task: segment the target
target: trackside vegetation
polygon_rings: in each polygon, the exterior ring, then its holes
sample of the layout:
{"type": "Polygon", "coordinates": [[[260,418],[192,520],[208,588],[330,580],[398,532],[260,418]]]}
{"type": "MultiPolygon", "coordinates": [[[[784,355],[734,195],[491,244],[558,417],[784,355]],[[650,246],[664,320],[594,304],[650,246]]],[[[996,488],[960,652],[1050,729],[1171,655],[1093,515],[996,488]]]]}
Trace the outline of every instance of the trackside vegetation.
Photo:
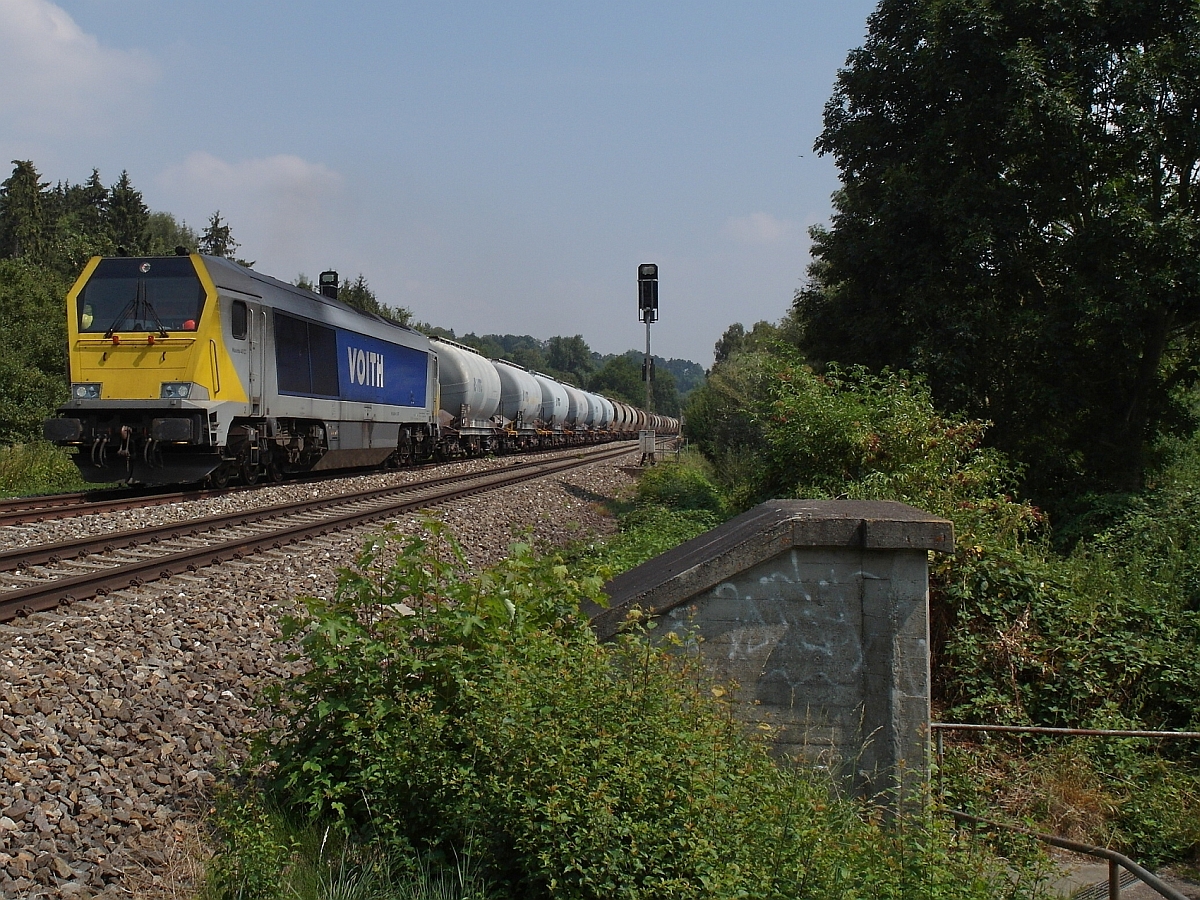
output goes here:
{"type": "MultiPolygon", "coordinates": [[[[845,797],[820,771],[777,766],[744,730],[687,655],[649,640],[650,623],[633,620],[617,644],[600,645],[578,611],[581,601],[600,599],[605,570],[573,565],[518,544],[498,567],[474,574],[454,540],[435,522],[422,535],[373,539],[331,600],[308,599],[286,628],[305,664],[304,671],[271,692],[266,703],[275,725],[260,738],[256,791],[226,809],[222,819],[228,848],[211,870],[210,895],[225,897],[279,897],[292,872],[309,879],[300,848],[313,835],[332,835],[335,846],[355,848],[364,877],[381,877],[375,896],[388,896],[380,872],[396,883],[405,867],[418,878],[453,878],[465,859],[484,887],[463,888],[460,896],[599,898],[902,898],[1035,897],[1035,874],[963,843],[944,819],[919,813],[887,826],[873,808],[845,797]],[[293,811],[291,830],[270,808],[293,811]]],[[[348,857],[332,853],[330,869],[348,857]]]]}
{"type": "MultiPolygon", "coordinates": [[[[1002,453],[985,445],[986,423],[939,411],[924,380],[902,373],[828,366],[818,376],[786,341],[769,348],[736,353],[712,372],[686,413],[688,426],[713,462],[714,479],[737,511],[770,497],[833,497],[900,500],[953,520],[956,534],[955,554],[934,557],[931,581],[935,698],[945,721],[1155,730],[1200,730],[1200,578],[1197,524],[1200,518],[1200,440],[1164,439],[1155,450],[1164,463],[1152,476],[1150,489],[1130,499],[1107,527],[1066,549],[1056,544],[1044,513],[1015,495],[1021,472],[1002,453]],[[732,422],[744,438],[720,440],[732,422]]],[[[1150,862],[1187,857],[1200,843],[1200,745],[1181,743],[1074,741],[1068,743],[1027,740],[953,744],[946,799],[982,815],[1004,814],[1096,843],[1113,845],[1150,862]]]]}

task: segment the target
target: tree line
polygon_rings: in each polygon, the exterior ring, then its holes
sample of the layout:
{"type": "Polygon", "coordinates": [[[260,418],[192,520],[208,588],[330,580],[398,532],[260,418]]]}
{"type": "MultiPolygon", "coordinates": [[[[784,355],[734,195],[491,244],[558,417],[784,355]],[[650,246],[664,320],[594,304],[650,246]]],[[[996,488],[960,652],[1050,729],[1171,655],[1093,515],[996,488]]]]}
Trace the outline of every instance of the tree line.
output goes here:
{"type": "MultiPolygon", "coordinates": [[[[730,326],[715,347],[716,361],[704,386],[689,398],[685,425],[734,513],[771,497],[901,500],[954,521],[955,547],[930,567],[931,661],[937,701],[950,721],[1194,730],[1200,705],[1200,402],[1200,6],[1181,0],[882,0],[869,20],[867,39],[840,70],[815,149],[833,157],[842,177],[829,224],[815,229],[807,281],[780,322],[730,326]]],[[[1200,845],[1200,773],[1193,752],[1178,746],[1121,747],[1080,742],[1056,747],[984,748],[948,758],[947,795],[963,808],[1011,819],[1046,817],[1045,796],[1060,797],[1075,821],[1096,813],[1096,836],[1148,859],[1183,859],[1200,845]]]]}
{"type": "MultiPolygon", "coordinates": [[[[640,408],[646,405],[645,384],[642,371],[644,353],[634,350],[621,354],[603,355],[591,349],[582,335],[556,336],[543,340],[527,335],[467,334],[456,337],[453,331],[427,325],[417,325],[419,329],[433,335],[453,339],[473,348],[489,358],[501,358],[531,370],[547,374],[565,383],[591,391],[600,392],[640,408]]],[[[681,359],[654,357],[654,370],[651,388],[653,412],[676,417],[681,414],[684,398],[704,380],[704,370],[698,363],[681,359]]]]}

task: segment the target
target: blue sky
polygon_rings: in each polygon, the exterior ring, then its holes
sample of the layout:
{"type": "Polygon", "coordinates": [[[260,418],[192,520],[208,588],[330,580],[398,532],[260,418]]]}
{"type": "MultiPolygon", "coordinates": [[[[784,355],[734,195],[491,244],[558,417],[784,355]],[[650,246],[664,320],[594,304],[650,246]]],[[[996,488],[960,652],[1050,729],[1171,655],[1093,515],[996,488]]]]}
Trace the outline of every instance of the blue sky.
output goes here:
{"type": "Polygon", "coordinates": [[[711,364],[713,345],[729,323],[779,319],[805,275],[809,225],[827,220],[837,171],[811,151],[837,69],[862,41],[873,2],[641,3],[182,2],[161,0],[0,0],[0,161],[32,158],[47,181],[83,181],[95,165],[108,185],[126,168],[151,208],[171,211],[198,229],[218,208],[258,270],[286,279],[332,267],[351,278],[362,272],[384,303],[411,308],[417,318],[466,333],[583,334],[596,351],[620,352],[645,343],[636,315],[636,266],[659,263],[661,319],[652,332],[654,353],[711,364]]]}

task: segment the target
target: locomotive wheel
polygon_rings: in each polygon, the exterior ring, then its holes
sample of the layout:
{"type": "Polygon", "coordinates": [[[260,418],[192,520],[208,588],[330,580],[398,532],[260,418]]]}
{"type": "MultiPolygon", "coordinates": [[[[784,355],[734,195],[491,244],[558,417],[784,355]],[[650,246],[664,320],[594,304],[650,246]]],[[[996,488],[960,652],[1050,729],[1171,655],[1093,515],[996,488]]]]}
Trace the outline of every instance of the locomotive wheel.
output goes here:
{"type": "Polygon", "coordinates": [[[208,476],[212,486],[219,490],[223,489],[228,486],[230,478],[230,471],[228,466],[222,464],[208,476]]]}
{"type": "Polygon", "coordinates": [[[412,464],[414,459],[414,451],[413,444],[410,437],[406,434],[402,434],[394,455],[397,465],[402,466],[407,466],[412,464]]]}
{"type": "Polygon", "coordinates": [[[257,483],[262,473],[259,466],[244,462],[240,469],[241,478],[244,483],[248,485],[253,485],[257,483]]]}
{"type": "Polygon", "coordinates": [[[278,463],[275,459],[270,459],[266,465],[265,473],[268,480],[273,483],[280,483],[283,479],[283,472],[278,463]]]}

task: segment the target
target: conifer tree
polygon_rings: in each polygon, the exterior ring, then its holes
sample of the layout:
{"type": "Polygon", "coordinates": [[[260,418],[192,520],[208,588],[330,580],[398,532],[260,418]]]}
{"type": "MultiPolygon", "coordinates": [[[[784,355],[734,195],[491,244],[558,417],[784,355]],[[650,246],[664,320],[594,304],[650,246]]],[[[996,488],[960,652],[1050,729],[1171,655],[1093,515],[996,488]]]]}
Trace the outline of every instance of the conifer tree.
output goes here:
{"type": "Polygon", "coordinates": [[[86,183],[68,189],[68,205],[84,233],[96,235],[106,230],[106,220],[109,204],[109,190],[101,183],[98,169],[93,168],[91,175],[86,183]]]}
{"type": "Polygon", "coordinates": [[[199,252],[204,254],[232,259],[237,250],[242,245],[232,237],[231,227],[228,222],[222,221],[220,211],[218,210],[212,214],[206,227],[201,235],[199,243],[199,252]]]}
{"type": "Polygon", "coordinates": [[[142,194],[133,187],[126,170],[122,172],[120,178],[111,190],[107,212],[107,219],[113,240],[117,246],[131,255],[140,255],[146,251],[149,210],[143,200],[142,194]]]}
{"type": "Polygon", "coordinates": [[[13,160],[13,174],[0,185],[0,256],[40,261],[44,253],[46,226],[44,208],[45,193],[48,183],[41,183],[39,175],[32,161],[13,160]]]}

